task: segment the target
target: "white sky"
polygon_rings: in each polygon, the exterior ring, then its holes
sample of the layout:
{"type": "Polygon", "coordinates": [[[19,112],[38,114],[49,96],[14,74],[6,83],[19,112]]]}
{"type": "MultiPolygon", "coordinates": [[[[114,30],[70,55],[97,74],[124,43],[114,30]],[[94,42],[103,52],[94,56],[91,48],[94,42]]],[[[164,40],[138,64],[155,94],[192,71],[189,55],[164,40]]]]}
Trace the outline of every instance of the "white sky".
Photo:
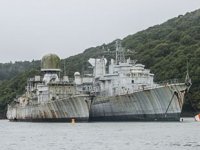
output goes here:
{"type": "Polygon", "coordinates": [[[62,58],[66,58],[72,55],[83,52],[87,48],[100,45],[104,43],[108,43],[118,38],[123,38],[130,34],[133,34],[154,25],[159,24],[179,15],[196,10],[200,7],[200,0],[0,0],[0,62],[7,62],[12,61],[40,59],[44,54],[51,53],[56,53],[62,58]]]}

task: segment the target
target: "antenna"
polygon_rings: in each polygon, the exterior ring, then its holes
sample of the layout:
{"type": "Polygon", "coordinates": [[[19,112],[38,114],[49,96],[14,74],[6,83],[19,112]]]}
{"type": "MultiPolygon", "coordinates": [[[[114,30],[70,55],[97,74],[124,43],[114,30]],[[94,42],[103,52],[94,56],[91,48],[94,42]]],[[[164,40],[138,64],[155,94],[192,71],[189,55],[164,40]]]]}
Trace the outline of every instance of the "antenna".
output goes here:
{"type": "Polygon", "coordinates": [[[190,87],[192,85],[191,78],[189,76],[189,64],[187,59],[187,71],[185,80],[185,84],[190,87]]]}
{"type": "Polygon", "coordinates": [[[64,76],[66,76],[66,69],[65,58],[64,61],[64,76]]]}

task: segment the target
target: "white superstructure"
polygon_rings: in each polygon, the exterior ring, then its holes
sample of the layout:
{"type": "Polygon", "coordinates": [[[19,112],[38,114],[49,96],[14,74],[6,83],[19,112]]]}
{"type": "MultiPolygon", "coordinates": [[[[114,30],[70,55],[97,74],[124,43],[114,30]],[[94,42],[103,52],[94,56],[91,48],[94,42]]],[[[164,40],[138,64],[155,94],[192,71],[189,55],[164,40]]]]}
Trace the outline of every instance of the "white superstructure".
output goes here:
{"type": "MultiPolygon", "coordinates": [[[[155,87],[157,85],[153,82],[154,74],[150,73],[150,69],[145,69],[145,66],[141,64],[136,64],[136,61],[130,60],[130,57],[129,59],[125,59],[124,54],[124,50],[118,42],[116,45],[116,60],[112,59],[111,60],[107,70],[106,68],[107,64],[107,59],[103,57],[99,59],[90,58],[89,61],[93,68],[93,73],[89,78],[87,86],[92,86],[93,90],[89,90],[95,93],[96,95],[105,96],[113,96],[133,93],[134,91],[143,90],[149,88],[155,87]]],[[[81,78],[79,73],[75,73],[75,83],[82,85],[87,83],[85,82],[84,83],[84,78],[81,78]]]]}

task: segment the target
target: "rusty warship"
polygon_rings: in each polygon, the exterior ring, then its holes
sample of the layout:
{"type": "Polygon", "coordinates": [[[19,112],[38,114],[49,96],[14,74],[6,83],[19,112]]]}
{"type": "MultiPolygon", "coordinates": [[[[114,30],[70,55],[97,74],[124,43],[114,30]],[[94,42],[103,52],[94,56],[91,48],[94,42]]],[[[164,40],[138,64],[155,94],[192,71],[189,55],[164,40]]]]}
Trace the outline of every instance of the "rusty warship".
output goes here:
{"type": "Polygon", "coordinates": [[[94,89],[91,91],[94,96],[92,100],[90,111],[90,121],[179,121],[183,106],[186,92],[188,91],[191,84],[188,74],[187,76],[187,81],[182,83],[177,82],[177,80],[173,80],[173,82],[165,82],[161,84],[154,83],[154,74],[150,73],[150,69],[145,69],[145,66],[129,59],[125,59],[124,50],[121,45],[120,42],[116,42],[116,60],[112,59],[107,70],[107,59],[103,57],[99,59],[90,58],[89,61],[93,69],[93,72],[91,76],[93,79],[92,83],[83,84],[88,86],[84,88],[94,89]]]}
{"type": "Polygon", "coordinates": [[[32,121],[32,122],[36,121],[61,122],[71,122],[72,119],[78,121],[88,121],[89,117],[89,111],[90,107],[91,99],[87,92],[83,90],[77,90],[77,87],[74,81],[70,82],[68,76],[63,76],[61,79],[60,74],[61,71],[60,66],[60,58],[55,54],[48,54],[43,57],[41,61],[41,68],[42,76],[36,76],[33,78],[28,79],[26,88],[26,92],[21,96],[15,99],[12,103],[8,105],[7,114],[7,118],[11,121],[32,121]]]}

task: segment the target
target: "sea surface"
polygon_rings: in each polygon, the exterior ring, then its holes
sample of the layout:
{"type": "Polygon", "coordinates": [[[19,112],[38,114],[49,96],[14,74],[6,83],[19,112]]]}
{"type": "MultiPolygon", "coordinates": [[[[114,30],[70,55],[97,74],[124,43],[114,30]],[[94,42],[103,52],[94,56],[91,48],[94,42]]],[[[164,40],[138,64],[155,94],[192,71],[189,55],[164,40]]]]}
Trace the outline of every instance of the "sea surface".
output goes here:
{"type": "Polygon", "coordinates": [[[0,120],[0,150],[158,150],[200,150],[200,122],[195,122],[193,118],[184,118],[183,122],[117,122],[112,122],[106,123],[102,122],[88,123],[44,123],[10,122],[6,120],[0,120]]]}

